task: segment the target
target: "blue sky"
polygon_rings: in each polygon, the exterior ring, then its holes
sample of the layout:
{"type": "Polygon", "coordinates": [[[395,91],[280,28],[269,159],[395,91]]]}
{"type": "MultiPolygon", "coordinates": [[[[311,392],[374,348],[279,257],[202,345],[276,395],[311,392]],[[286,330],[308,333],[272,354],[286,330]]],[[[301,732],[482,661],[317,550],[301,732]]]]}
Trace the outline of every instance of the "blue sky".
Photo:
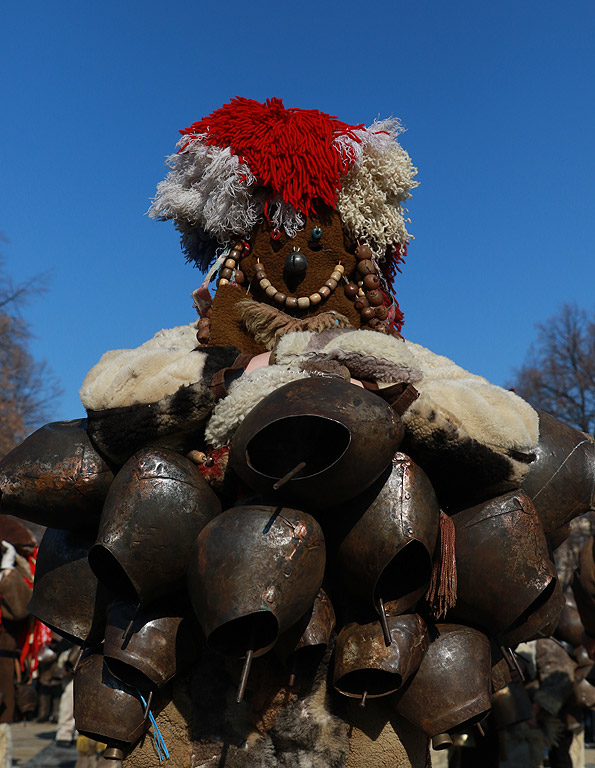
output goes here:
{"type": "Polygon", "coordinates": [[[47,360],[66,390],[53,416],[70,419],[83,415],[77,392],[86,372],[107,349],[137,346],[159,329],[189,322],[194,317],[189,294],[200,283],[200,274],[184,262],[172,224],[155,222],[144,215],[179,131],[238,94],[259,100],[278,95],[287,106],[322,109],[350,123],[370,122],[377,116],[399,115],[407,129],[401,140],[418,167],[420,184],[409,207],[415,239],[396,291],[406,320],[403,334],[499,384],[505,384],[533,341],[535,323],[545,320],[567,301],[592,309],[595,272],[593,256],[595,72],[595,6],[594,2],[411,0],[278,3],[123,2],[45,2],[5,3],[0,26],[0,67],[3,109],[0,124],[0,230],[9,240],[1,248],[8,270],[17,281],[47,270],[53,275],[48,293],[33,302],[27,312],[35,337],[33,353],[47,360]]]}

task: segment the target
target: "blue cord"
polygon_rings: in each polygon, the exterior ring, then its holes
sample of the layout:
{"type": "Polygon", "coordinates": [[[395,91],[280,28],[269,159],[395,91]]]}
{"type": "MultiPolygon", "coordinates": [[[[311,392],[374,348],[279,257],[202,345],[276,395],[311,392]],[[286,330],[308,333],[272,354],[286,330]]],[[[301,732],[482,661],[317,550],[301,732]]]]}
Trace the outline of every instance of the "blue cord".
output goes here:
{"type": "MultiPolygon", "coordinates": [[[[170,756],[164,740],[155,719],[149,709],[149,717],[153,730],[153,741],[160,762],[170,758],[170,756]]],[[[141,693],[137,688],[137,692],[144,708],[146,708],[146,701],[141,693]]]]}

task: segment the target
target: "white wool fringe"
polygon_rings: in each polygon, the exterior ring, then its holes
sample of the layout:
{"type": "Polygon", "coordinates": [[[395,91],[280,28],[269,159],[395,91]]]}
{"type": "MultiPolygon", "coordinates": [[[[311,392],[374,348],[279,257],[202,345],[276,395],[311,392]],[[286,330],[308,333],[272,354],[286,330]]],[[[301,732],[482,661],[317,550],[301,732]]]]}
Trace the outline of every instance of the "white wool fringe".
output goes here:
{"type": "MultiPolygon", "coordinates": [[[[169,157],[167,163],[171,169],[166,178],[158,184],[156,195],[149,210],[150,217],[163,220],[172,219],[178,223],[197,227],[223,244],[227,244],[234,235],[248,237],[253,229],[263,218],[268,200],[267,214],[276,228],[293,237],[305,227],[306,217],[278,195],[269,200],[269,191],[259,186],[248,165],[232,154],[230,149],[206,145],[206,133],[189,138],[185,136],[178,142],[179,152],[169,157]]],[[[345,231],[355,239],[363,239],[372,247],[379,259],[384,259],[387,249],[409,241],[412,237],[407,231],[402,204],[418,184],[412,179],[418,171],[396,139],[404,129],[397,118],[375,121],[369,128],[353,130],[359,141],[346,133],[336,137],[332,143],[343,158],[353,163],[349,171],[342,179],[342,188],[338,195],[337,206],[345,231]]]]}

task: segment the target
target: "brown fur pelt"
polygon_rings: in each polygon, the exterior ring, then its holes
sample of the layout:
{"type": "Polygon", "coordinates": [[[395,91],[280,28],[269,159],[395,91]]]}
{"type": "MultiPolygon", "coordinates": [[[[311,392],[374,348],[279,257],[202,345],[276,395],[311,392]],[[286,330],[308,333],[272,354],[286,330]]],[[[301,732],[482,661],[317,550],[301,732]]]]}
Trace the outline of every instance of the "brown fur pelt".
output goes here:
{"type": "Polygon", "coordinates": [[[254,338],[257,343],[265,347],[268,351],[272,350],[281,337],[288,333],[295,331],[302,331],[321,332],[333,328],[351,328],[351,323],[346,317],[335,310],[331,310],[312,316],[301,318],[292,317],[281,310],[266,304],[250,299],[244,299],[238,303],[238,309],[243,323],[248,331],[254,338]]]}

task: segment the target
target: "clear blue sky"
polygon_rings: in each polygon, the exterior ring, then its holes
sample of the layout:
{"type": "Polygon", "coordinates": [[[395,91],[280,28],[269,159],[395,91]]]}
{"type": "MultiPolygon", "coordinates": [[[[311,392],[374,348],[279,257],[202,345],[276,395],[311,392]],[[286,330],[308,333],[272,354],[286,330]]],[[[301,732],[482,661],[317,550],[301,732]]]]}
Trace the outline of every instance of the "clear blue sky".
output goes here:
{"type": "Polygon", "coordinates": [[[351,123],[370,122],[377,116],[399,115],[408,129],[401,141],[419,168],[420,185],[410,204],[414,242],[396,291],[406,319],[404,335],[503,385],[521,362],[534,335],[534,326],[571,300],[591,310],[594,303],[593,212],[595,208],[595,4],[591,2],[439,0],[248,2],[70,2],[4,3],[0,28],[2,119],[0,123],[0,229],[9,241],[1,247],[9,271],[17,281],[48,269],[53,275],[49,292],[32,303],[27,313],[36,337],[32,352],[48,361],[66,391],[54,418],[75,418],[83,414],[77,392],[84,375],[106,349],[137,346],[160,329],[193,320],[190,293],[200,282],[200,274],[184,262],[172,224],[155,222],[144,215],[179,131],[238,94],[257,99],[280,96],[287,106],[318,108],[351,123]]]}

